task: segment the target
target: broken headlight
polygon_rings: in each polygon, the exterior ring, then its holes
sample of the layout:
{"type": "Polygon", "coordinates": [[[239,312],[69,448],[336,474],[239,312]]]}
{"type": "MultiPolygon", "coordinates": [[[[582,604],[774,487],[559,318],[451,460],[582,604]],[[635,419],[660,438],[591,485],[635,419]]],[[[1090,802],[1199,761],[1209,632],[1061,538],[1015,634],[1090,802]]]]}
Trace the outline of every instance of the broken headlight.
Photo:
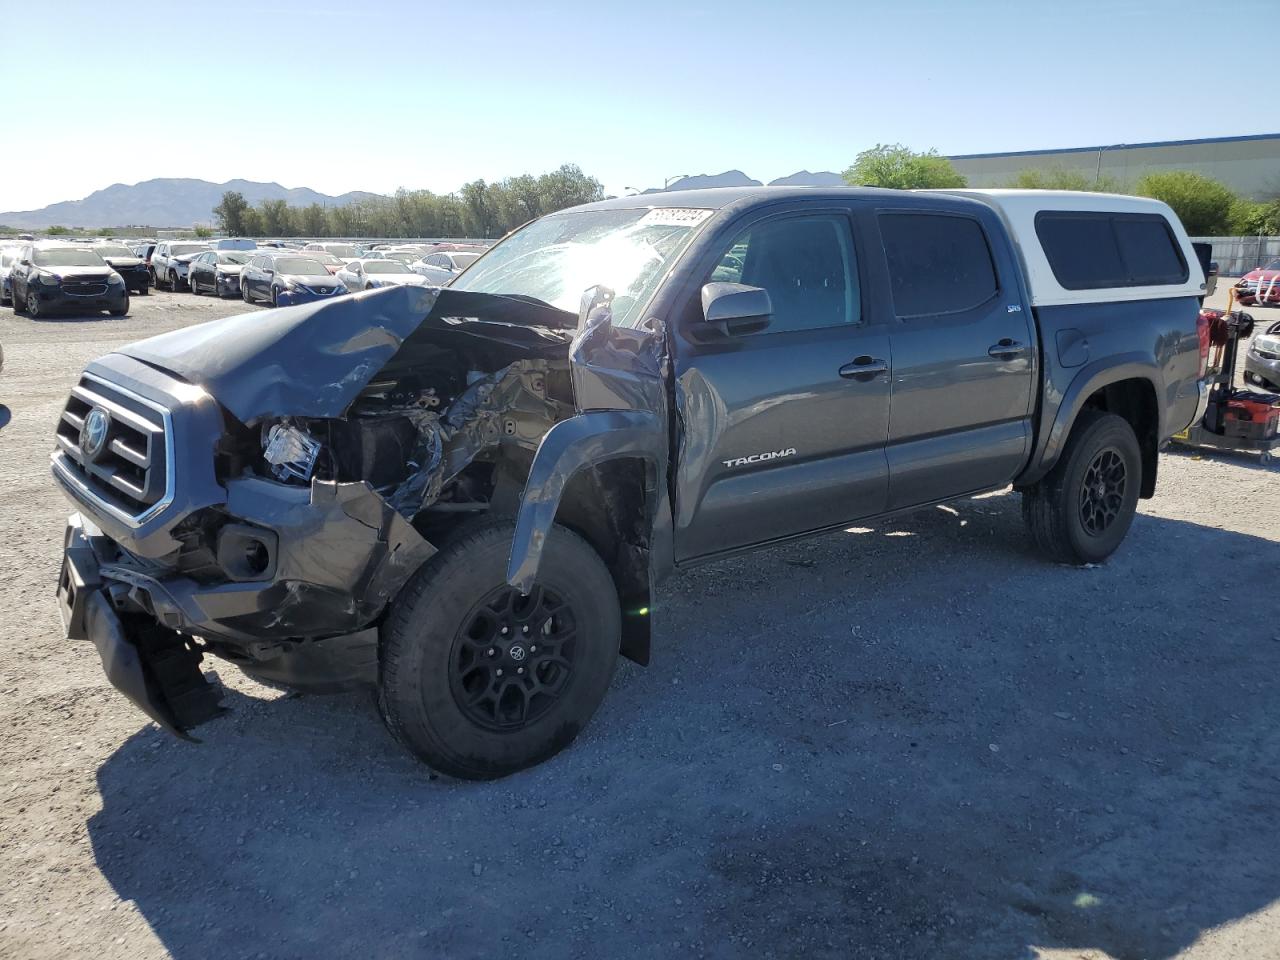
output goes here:
{"type": "Polygon", "coordinates": [[[263,456],[275,477],[283,481],[298,480],[305,482],[311,479],[322,445],[306,432],[290,424],[280,422],[263,431],[263,456]]]}

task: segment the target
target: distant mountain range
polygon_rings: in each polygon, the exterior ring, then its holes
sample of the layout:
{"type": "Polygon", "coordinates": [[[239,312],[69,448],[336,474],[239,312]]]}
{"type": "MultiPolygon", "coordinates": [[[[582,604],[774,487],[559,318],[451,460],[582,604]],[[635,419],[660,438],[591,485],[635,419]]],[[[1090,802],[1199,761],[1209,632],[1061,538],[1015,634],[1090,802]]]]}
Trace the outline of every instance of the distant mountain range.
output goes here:
{"type": "MultiPolygon", "coordinates": [[[[265,199],[282,199],[294,206],[306,206],[315,203],[337,206],[378,195],[365,192],[352,192],[337,196],[329,196],[307,188],[286,188],[276,183],[266,183],[236,179],[221,183],[189,178],[163,178],[145,181],[134,185],[118,184],[99,190],[80,200],[59,202],[37,210],[1,212],[0,224],[26,229],[37,229],[57,225],[69,227],[118,227],[131,225],[157,227],[187,227],[193,224],[213,222],[213,210],[226,191],[239,191],[251,205],[265,199]]],[[[739,169],[718,174],[681,177],[666,188],[673,191],[726,186],[761,186],[761,181],[750,178],[739,169]]],[[[838,173],[800,171],[790,176],[771,181],[769,185],[831,186],[843,184],[838,173]]],[[[661,192],[659,188],[651,188],[643,193],[661,192]]]]}
{"type": "MultiPolygon", "coordinates": [[[[674,191],[721,187],[739,187],[762,186],[762,181],[750,178],[741,170],[732,170],[710,176],[705,174],[680,177],[664,189],[674,191]]],[[[845,185],[841,175],[833,172],[821,172],[815,173],[805,170],[789,176],[770,181],[769,186],[815,186],[819,187],[845,185]]],[[[646,194],[663,192],[662,188],[651,188],[642,192],[646,194]]]]}
{"type": "Polygon", "coordinates": [[[211,223],[214,209],[226,191],[239,191],[251,205],[265,199],[282,199],[293,205],[305,206],[314,203],[340,206],[375,194],[354,191],[334,198],[307,188],[286,188],[277,183],[265,183],[236,179],[221,184],[190,178],[151,179],[134,185],[118,184],[96,191],[82,200],[60,202],[37,210],[0,212],[0,224],[31,229],[59,225],[70,227],[95,227],[137,225],[157,227],[186,227],[198,222],[211,223]]]}

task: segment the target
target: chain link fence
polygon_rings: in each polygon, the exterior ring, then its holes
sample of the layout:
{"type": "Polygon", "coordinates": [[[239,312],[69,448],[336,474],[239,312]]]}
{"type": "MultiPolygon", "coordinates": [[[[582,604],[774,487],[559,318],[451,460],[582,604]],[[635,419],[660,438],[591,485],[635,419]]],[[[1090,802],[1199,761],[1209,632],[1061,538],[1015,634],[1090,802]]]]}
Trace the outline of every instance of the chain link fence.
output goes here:
{"type": "Polygon", "coordinates": [[[1244,236],[1240,237],[1191,237],[1194,242],[1206,242],[1212,245],[1211,259],[1219,264],[1219,275],[1225,277],[1238,277],[1274,259],[1280,259],[1280,237],[1270,236],[1244,236]]]}

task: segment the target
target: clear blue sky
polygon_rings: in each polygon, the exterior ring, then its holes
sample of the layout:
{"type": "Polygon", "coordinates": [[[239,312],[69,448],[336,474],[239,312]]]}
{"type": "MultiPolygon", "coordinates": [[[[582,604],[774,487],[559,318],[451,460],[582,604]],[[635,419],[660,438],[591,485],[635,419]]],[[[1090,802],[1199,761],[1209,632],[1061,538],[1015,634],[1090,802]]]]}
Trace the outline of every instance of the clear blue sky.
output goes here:
{"type": "Polygon", "coordinates": [[[801,169],[842,171],[859,151],[880,141],[962,153],[1275,132],[1266,100],[1232,92],[1262,61],[1229,45],[1275,18],[1275,0],[1217,3],[1146,0],[807,2],[554,2],[363,0],[222,0],[141,5],[93,0],[0,0],[4,42],[0,80],[6,104],[0,150],[0,210],[26,209],[84,196],[96,188],[160,176],[268,180],[335,193],[358,189],[387,192],[401,186],[449,192],[468,179],[540,172],[574,161],[614,193],[661,184],[666,176],[739,169],[766,181],[801,169]]]}

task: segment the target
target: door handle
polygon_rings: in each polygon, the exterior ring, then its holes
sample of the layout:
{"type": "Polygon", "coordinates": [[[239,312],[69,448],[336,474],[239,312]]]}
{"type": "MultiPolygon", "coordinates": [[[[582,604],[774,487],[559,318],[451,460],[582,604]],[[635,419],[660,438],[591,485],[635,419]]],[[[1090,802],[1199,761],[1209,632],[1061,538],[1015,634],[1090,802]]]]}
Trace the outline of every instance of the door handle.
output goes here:
{"type": "Polygon", "coordinates": [[[889,366],[887,361],[865,355],[856,358],[851,362],[844,365],[839,369],[839,374],[842,378],[853,379],[864,382],[872,380],[880,374],[888,371],[889,366]]]}
{"type": "Polygon", "coordinates": [[[1004,338],[995,345],[991,346],[988,351],[989,356],[999,359],[1010,359],[1024,354],[1027,350],[1026,345],[1008,338],[1004,338]]]}

